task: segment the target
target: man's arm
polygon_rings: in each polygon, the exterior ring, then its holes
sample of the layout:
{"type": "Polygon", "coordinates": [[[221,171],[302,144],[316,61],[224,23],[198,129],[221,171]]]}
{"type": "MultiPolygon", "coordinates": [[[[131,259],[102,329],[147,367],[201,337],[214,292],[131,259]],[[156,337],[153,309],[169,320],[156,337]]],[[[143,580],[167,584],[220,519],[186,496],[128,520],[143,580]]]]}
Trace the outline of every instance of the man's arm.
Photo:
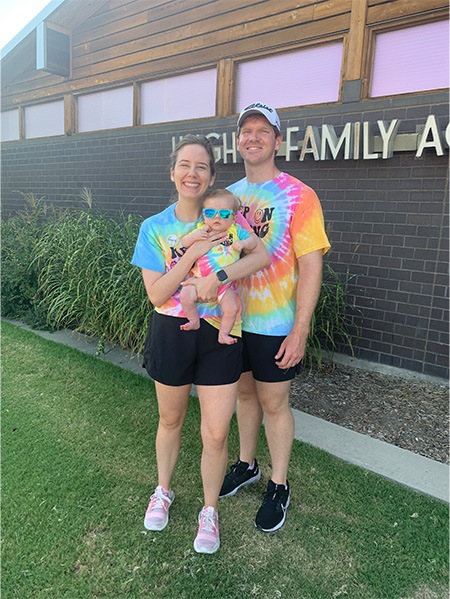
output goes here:
{"type": "Polygon", "coordinates": [[[275,359],[279,368],[283,370],[295,366],[302,360],[304,356],[307,338],[309,334],[311,321],[320,293],[322,281],[323,253],[321,249],[299,257],[298,262],[299,275],[297,287],[296,302],[296,311],[294,325],[290,333],[282,343],[275,359]]]}
{"type": "MultiPolygon", "coordinates": [[[[232,264],[225,267],[224,269],[228,277],[227,282],[236,281],[267,267],[272,263],[269,254],[262,241],[252,232],[251,236],[254,240],[255,244],[254,249],[245,254],[244,256],[232,264]]],[[[218,279],[214,272],[204,277],[194,279],[190,279],[182,284],[190,284],[195,285],[197,289],[198,301],[201,302],[216,301],[218,288],[222,284],[218,279]]]]}

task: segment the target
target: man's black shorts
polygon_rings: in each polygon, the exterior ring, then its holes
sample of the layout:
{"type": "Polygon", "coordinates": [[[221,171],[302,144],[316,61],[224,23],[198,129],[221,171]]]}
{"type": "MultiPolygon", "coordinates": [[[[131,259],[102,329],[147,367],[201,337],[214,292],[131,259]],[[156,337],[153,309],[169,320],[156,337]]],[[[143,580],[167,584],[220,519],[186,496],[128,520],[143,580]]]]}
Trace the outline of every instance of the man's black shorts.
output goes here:
{"type": "Polygon", "coordinates": [[[242,369],[242,339],[238,338],[238,342],[232,345],[219,344],[218,339],[218,330],[202,318],[200,321],[200,329],[191,331],[180,331],[180,325],[186,323],[188,319],[164,315],[154,311],[151,321],[144,348],[144,366],[150,377],[154,380],[169,386],[181,386],[189,384],[204,385],[222,385],[234,383],[239,379],[242,369]]]}
{"type": "Polygon", "coordinates": [[[254,379],[261,382],[279,382],[291,380],[300,372],[300,364],[294,367],[284,370],[280,369],[276,364],[274,356],[277,354],[282,342],[287,337],[283,336],[271,336],[255,334],[243,331],[242,333],[243,345],[243,372],[252,372],[254,379]]]}

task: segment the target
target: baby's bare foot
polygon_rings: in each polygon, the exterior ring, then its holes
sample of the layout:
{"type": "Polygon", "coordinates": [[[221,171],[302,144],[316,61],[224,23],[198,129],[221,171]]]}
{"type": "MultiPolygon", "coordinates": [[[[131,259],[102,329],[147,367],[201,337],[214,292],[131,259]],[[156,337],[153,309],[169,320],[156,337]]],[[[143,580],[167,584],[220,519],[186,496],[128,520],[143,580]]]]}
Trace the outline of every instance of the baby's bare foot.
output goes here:
{"type": "Polygon", "coordinates": [[[219,343],[229,345],[231,345],[237,342],[237,338],[231,337],[230,335],[223,333],[219,331],[218,339],[219,343]]]}
{"type": "Polygon", "coordinates": [[[198,320],[194,320],[196,321],[188,321],[186,324],[180,325],[180,329],[183,330],[189,331],[190,330],[198,330],[200,327],[200,321],[198,320]]]}

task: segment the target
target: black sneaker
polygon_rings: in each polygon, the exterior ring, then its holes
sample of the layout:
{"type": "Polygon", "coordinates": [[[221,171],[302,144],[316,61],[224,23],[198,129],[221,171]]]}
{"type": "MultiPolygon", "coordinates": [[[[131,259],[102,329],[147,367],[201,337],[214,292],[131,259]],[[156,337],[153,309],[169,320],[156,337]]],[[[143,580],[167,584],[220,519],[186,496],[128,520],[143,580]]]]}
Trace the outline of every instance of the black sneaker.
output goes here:
{"type": "Polygon", "coordinates": [[[290,502],[290,489],[288,481],[286,486],[275,484],[271,479],[268,483],[267,490],[261,506],[256,515],[255,524],[257,528],[265,532],[273,532],[281,528],[285,521],[286,517],[286,512],[290,502]]]}
{"type": "Polygon", "coordinates": [[[249,484],[259,481],[261,474],[256,459],[255,460],[253,469],[249,469],[249,464],[239,460],[234,464],[231,467],[229,471],[226,475],[220,491],[219,497],[234,496],[239,489],[249,484]]]}

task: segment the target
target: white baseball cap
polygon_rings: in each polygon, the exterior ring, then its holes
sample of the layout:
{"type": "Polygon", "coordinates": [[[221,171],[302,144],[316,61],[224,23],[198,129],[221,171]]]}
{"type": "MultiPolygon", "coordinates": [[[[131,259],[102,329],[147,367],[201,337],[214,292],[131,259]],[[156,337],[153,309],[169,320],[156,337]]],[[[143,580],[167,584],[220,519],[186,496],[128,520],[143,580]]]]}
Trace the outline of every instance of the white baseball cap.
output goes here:
{"type": "Polygon", "coordinates": [[[260,114],[264,116],[269,122],[273,126],[281,133],[281,128],[279,116],[274,108],[264,103],[260,102],[254,102],[245,107],[241,112],[238,119],[237,123],[237,127],[240,128],[245,119],[249,116],[253,114],[260,114]]]}

